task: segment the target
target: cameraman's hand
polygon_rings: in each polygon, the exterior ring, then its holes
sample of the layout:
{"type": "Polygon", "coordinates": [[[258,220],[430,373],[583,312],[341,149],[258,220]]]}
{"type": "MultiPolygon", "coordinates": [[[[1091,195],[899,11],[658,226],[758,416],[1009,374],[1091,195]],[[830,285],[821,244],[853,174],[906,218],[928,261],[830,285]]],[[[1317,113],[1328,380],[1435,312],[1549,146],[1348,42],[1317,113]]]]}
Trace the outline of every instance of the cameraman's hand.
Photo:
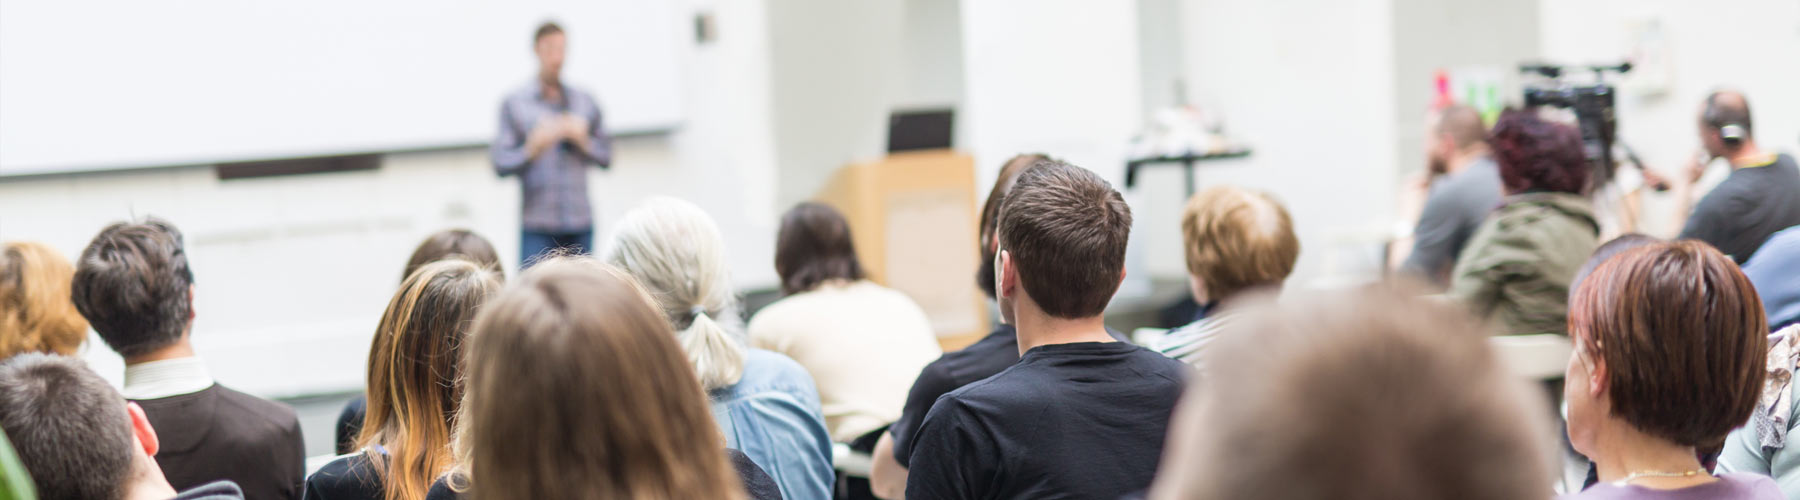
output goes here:
{"type": "Polygon", "coordinates": [[[1697,183],[1705,174],[1710,158],[1703,153],[1696,153],[1689,161],[1684,171],[1689,184],[1697,183]]]}

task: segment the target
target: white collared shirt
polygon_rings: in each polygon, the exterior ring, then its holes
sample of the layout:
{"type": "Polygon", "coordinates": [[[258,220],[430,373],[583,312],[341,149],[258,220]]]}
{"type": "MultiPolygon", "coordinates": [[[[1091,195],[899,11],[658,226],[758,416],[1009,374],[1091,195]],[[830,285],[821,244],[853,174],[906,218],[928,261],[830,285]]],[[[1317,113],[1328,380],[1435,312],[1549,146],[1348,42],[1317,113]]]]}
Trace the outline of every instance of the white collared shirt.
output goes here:
{"type": "Polygon", "coordinates": [[[186,357],[141,363],[127,366],[125,370],[123,396],[128,399],[138,400],[157,399],[194,393],[207,389],[215,383],[203,361],[197,357],[186,357]]]}

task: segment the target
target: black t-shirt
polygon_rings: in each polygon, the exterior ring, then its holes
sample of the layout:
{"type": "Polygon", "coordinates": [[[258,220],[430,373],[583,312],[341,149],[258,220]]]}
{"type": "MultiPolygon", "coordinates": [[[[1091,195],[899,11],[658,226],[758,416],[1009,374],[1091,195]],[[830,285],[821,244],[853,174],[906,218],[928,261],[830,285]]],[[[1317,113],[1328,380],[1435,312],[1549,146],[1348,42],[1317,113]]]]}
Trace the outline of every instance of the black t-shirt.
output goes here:
{"type": "Polygon", "coordinates": [[[935,402],[943,395],[969,384],[992,376],[1014,365],[1020,359],[1015,328],[1010,325],[1001,325],[987,336],[963,349],[948,353],[924,367],[910,390],[901,415],[889,430],[893,437],[895,459],[901,466],[909,466],[911,445],[916,432],[935,402]]]}
{"type": "MultiPolygon", "coordinates": [[[[770,476],[740,451],[733,449],[725,449],[728,459],[742,482],[749,500],[783,500],[778,486],[770,476]]],[[[451,488],[447,476],[434,481],[424,500],[461,500],[464,496],[451,488]]]]}
{"type": "Polygon", "coordinates": [[[913,499],[1111,499],[1146,489],[1154,477],[1171,414],[1182,392],[1189,368],[1177,361],[1126,342],[1045,345],[1031,349],[1012,367],[992,377],[950,392],[935,403],[910,447],[911,464],[906,497],[913,499]]]}
{"type": "Polygon", "coordinates": [[[1771,164],[1736,168],[1729,176],[1702,199],[1687,221],[1680,237],[1696,239],[1709,243],[1741,264],[1745,263],[1772,234],[1800,224],[1800,169],[1791,155],[1781,154],[1771,164]]]}
{"type": "Polygon", "coordinates": [[[380,473],[365,453],[359,452],[330,461],[304,481],[303,500],[385,500],[385,487],[380,473]]]}

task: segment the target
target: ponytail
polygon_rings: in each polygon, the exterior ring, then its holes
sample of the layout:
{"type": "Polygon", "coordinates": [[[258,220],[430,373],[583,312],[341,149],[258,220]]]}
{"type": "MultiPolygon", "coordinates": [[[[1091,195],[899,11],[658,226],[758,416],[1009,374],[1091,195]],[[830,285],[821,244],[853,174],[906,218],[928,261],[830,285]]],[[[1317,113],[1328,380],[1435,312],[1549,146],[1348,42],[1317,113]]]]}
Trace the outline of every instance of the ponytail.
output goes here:
{"type": "Polygon", "coordinates": [[[723,326],[716,322],[700,307],[696,307],[696,312],[689,327],[677,333],[677,339],[697,373],[702,386],[707,391],[734,385],[742,378],[745,352],[727,332],[723,326]]]}

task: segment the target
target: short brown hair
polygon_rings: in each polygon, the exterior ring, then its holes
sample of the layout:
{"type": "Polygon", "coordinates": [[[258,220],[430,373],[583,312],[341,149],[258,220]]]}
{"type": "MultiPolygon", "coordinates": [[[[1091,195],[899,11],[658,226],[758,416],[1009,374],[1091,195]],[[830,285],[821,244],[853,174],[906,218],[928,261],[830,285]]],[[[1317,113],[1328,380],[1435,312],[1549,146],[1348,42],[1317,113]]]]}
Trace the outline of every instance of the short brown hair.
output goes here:
{"type": "Polygon", "coordinates": [[[74,269],[70,262],[60,253],[46,245],[33,242],[10,242],[0,254],[0,359],[24,352],[49,352],[73,356],[86,337],[88,323],[75,308],[70,298],[74,269]]]}
{"type": "Polygon", "coordinates": [[[776,270],[781,279],[781,292],[789,295],[809,291],[823,283],[836,280],[856,281],[864,278],[864,273],[856,252],[849,224],[837,210],[821,203],[808,202],[797,205],[784,216],[778,232],[775,260],[776,270]]]}
{"type": "Polygon", "coordinates": [[[140,223],[114,223],[103,229],[82,252],[71,286],[73,303],[101,337],[113,350],[126,357],[144,354],[179,341],[185,333],[191,309],[189,290],[194,281],[181,234],[175,226],[152,216],[140,223]]]}
{"type": "Polygon", "coordinates": [[[1101,314],[1119,285],[1124,267],[1124,258],[1132,221],[1130,208],[1108,182],[1089,170],[1055,160],[1040,160],[1026,170],[1006,197],[1002,207],[998,229],[1003,251],[1007,252],[1022,281],[1023,290],[1049,315],[1060,318],[1084,318],[1101,314]]]}
{"type": "Polygon", "coordinates": [[[1766,319],[1761,301],[1751,282],[1727,256],[1699,241],[1683,240],[1634,248],[1607,260],[1582,282],[1570,305],[1569,330],[1584,351],[1603,360],[1612,413],[1644,432],[1688,447],[1713,445],[1748,419],[1757,404],[1763,381],[1768,345],[1766,319]]]}
{"type": "Polygon", "coordinates": [[[1016,183],[1018,177],[1028,167],[1038,161],[1054,159],[1042,153],[1028,153],[1015,156],[1009,159],[1000,170],[984,204],[980,215],[978,235],[978,254],[981,258],[981,265],[977,272],[977,284],[991,299],[996,296],[993,265],[994,251],[990,244],[999,219],[1000,206],[1004,200],[1006,195],[1016,183]]]}
{"type": "Polygon", "coordinates": [[[723,437],[716,427],[701,385],[663,315],[645,292],[628,274],[588,258],[553,258],[534,265],[484,307],[475,324],[470,346],[468,424],[472,498],[742,499],[744,494],[725,457],[723,437]]]}
{"type": "Polygon", "coordinates": [[[26,353],[0,362],[0,423],[25,469],[36,486],[39,498],[119,499],[125,497],[127,484],[134,473],[133,454],[134,438],[125,399],[79,359],[42,353],[26,353]]]}
{"type": "Polygon", "coordinates": [[[1507,500],[1549,497],[1552,476],[1550,412],[1525,383],[1504,370],[1489,348],[1480,323],[1457,308],[1417,297],[1417,293],[1384,284],[1352,291],[1299,297],[1275,306],[1257,306],[1223,332],[1207,360],[1208,376],[1192,383],[1172,422],[1170,439],[1152,497],[1160,500],[1261,498],[1275,500],[1319,498],[1417,500],[1454,498],[1507,500]]]}
{"type": "Polygon", "coordinates": [[[553,21],[544,21],[535,31],[533,41],[534,45],[547,36],[564,33],[563,29],[560,25],[553,21]]]}
{"type": "Polygon", "coordinates": [[[1250,288],[1260,286],[1280,286],[1293,270],[1300,250],[1300,244],[1294,232],[1290,216],[1284,207],[1269,194],[1228,186],[1216,186],[1195,195],[1186,206],[1181,222],[1188,271],[1203,283],[1209,296],[1215,300],[1223,299],[1250,288]]]}
{"type": "Polygon", "coordinates": [[[474,232],[464,229],[451,229],[437,232],[427,237],[412,253],[402,275],[403,280],[425,264],[450,258],[460,258],[477,264],[495,273],[504,279],[503,270],[497,253],[489,241],[474,232]]]}

